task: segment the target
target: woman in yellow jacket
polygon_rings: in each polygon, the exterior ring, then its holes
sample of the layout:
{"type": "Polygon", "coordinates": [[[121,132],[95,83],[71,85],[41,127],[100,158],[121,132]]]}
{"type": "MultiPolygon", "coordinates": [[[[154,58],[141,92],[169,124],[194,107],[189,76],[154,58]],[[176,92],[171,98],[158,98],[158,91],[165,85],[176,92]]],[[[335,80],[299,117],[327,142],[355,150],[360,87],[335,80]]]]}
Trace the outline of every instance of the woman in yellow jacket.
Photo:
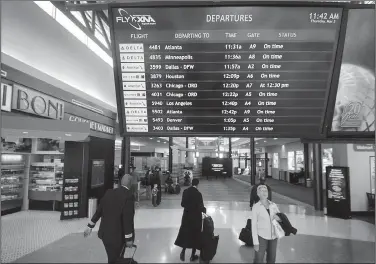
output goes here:
{"type": "Polygon", "coordinates": [[[280,221],[278,216],[279,210],[276,204],[268,200],[268,189],[266,185],[259,185],[257,188],[257,194],[261,200],[255,204],[252,209],[252,235],[254,246],[255,252],[255,256],[254,263],[264,263],[264,257],[266,252],[267,258],[267,263],[275,263],[276,257],[277,243],[278,239],[276,235],[272,221],[275,220],[280,221]]]}

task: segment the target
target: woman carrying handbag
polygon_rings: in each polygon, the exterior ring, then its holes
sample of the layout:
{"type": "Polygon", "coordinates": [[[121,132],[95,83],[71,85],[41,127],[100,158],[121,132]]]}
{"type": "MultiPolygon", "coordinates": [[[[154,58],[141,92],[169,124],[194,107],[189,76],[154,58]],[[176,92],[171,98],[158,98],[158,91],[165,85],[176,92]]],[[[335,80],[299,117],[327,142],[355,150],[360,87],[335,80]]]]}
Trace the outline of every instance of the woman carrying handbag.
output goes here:
{"type": "Polygon", "coordinates": [[[264,257],[266,253],[267,263],[275,263],[276,259],[277,243],[278,239],[284,236],[283,229],[281,233],[281,228],[278,222],[281,221],[277,214],[279,210],[276,204],[268,200],[268,189],[266,185],[259,185],[257,188],[257,194],[260,199],[260,201],[255,204],[252,209],[252,236],[255,252],[255,256],[254,263],[264,263],[264,257]]]}

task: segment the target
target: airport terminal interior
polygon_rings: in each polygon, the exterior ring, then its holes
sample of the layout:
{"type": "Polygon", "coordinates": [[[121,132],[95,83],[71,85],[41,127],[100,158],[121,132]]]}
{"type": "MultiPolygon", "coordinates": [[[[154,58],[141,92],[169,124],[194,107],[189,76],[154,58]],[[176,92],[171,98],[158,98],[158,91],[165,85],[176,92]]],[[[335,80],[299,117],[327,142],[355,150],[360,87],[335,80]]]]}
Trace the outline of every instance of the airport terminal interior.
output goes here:
{"type": "Polygon", "coordinates": [[[127,248],[124,255],[140,263],[254,263],[256,249],[239,239],[252,215],[251,190],[264,183],[270,188],[272,201],[298,231],[295,235],[283,232],[277,243],[276,263],[375,263],[375,1],[286,2],[218,1],[209,3],[170,1],[15,1],[0,1],[1,29],[1,247],[1,263],[107,263],[108,259],[102,241],[98,237],[99,220],[90,236],[84,238],[84,232],[107,190],[120,188],[123,174],[130,175],[136,200],[134,221],[136,250],[127,248]],[[199,260],[192,262],[188,248],[184,262],[180,256],[181,248],[175,245],[183,215],[182,194],[191,187],[193,179],[200,180],[197,188],[202,195],[206,213],[215,223],[212,238],[219,237],[215,253],[206,258],[204,245],[199,260]],[[148,184],[148,172],[158,173],[161,183],[160,202],[156,202],[148,184]]]}

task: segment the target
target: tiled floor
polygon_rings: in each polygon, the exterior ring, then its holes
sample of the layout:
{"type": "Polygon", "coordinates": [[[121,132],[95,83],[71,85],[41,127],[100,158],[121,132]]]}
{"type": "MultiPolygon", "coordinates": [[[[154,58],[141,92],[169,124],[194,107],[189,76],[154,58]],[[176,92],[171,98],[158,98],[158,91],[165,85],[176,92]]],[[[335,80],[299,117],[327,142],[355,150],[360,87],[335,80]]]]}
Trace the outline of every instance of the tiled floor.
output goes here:
{"type": "MultiPolygon", "coordinates": [[[[59,221],[59,213],[31,211],[6,216],[2,218],[2,238],[1,259],[3,263],[15,261],[19,263],[106,263],[106,255],[100,240],[93,234],[89,239],[84,239],[82,232],[88,219],[69,221],[59,221]]],[[[280,210],[286,214],[292,223],[298,230],[298,235],[284,238],[279,242],[277,261],[281,262],[300,263],[375,263],[375,226],[360,220],[346,220],[330,218],[299,204],[289,204],[282,197],[279,204],[280,210]]],[[[204,197],[208,213],[212,216],[215,224],[215,232],[221,236],[217,254],[212,263],[251,263],[253,258],[253,249],[244,247],[238,239],[239,232],[250,216],[249,203],[247,198],[247,186],[235,181],[202,181],[199,187],[204,197]],[[246,201],[230,201],[224,197],[236,197],[240,200],[243,196],[246,201]],[[236,191],[226,190],[226,186],[234,187],[236,191]]],[[[136,254],[136,260],[142,263],[178,263],[180,249],[173,245],[180,225],[182,212],[178,196],[169,200],[166,196],[159,207],[153,208],[149,201],[141,201],[135,216],[136,238],[139,248],[136,254]]]]}
{"type": "MultiPolygon", "coordinates": [[[[313,188],[308,188],[298,185],[291,184],[286,182],[270,178],[266,178],[266,184],[267,184],[271,187],[272,191],[277,193],[281,195],[287,196],[293,199],[304,203],[313,206],[314,204],[314,195],[313,188]]],[[[250,182],[250,176],[238,175],[234,177],[246,182],[250,182]]]]}

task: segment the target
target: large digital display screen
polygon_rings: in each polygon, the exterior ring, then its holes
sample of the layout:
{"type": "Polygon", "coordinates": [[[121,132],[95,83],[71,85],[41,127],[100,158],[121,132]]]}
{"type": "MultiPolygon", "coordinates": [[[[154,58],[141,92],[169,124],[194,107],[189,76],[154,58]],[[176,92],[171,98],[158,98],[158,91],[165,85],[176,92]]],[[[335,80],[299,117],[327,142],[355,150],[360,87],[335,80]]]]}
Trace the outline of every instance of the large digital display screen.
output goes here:
{"type": "Polygon", "coordinates": [[[112,23],[112,33],[115,62],[115,75],[117,87],[119,120],[124,134],[133,135],[181,135],[185,134],[236,135],[244,135],[315,136],[321,133],[323,120],[334,63],[342,14],[342,8],[322,7],[224,6],[208,7],[129,7],[112,6],[110,11],[112,23]]]}
{"type": "Polygon", "coordinates": [[[374,9],[351,9],[348,13],[347,27],[341,66],[337,93],[333,118],[331,125],[331,131],[338,132],[342,134],[350,132],[375,132],[375,16],[374,9]]]}

